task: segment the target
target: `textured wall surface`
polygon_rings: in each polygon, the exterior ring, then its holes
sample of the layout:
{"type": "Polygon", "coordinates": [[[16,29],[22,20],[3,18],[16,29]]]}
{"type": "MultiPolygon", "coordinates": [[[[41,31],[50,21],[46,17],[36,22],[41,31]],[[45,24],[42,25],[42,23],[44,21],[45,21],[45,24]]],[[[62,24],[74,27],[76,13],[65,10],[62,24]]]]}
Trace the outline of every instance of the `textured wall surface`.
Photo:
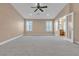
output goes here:
{"type": "Polygon", "coordinates": [[[24,28],[24,21],[20,14],[12,7],[14,6],[10,6],[12,5],[5,3],[6,4],[2,4],[4,3],[0,4],[0,42],[4,41],[8,39],[18,35],[23,34],[24,28]]]}

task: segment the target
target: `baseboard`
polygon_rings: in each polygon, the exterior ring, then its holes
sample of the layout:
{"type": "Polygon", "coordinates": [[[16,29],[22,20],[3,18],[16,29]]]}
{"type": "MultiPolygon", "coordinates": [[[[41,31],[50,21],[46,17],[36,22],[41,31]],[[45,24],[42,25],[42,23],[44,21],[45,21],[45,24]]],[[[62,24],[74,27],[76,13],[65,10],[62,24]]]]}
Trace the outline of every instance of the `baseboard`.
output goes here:
{"type": "Polygon", "coordinates": [[[7,40],[4,41],[0,43],[0,46],[11,41],[23,36],[24,35],[19,35],[17,36],[16,36],[7,40]]]}
{"type": "Polygon", "coordinates": [[[72,40],[67,38],[66,40],[73,43],[73,41],[72,40]]]}
{"type": "Polygon", "coordinates": [[[36,35],[32,34],[24,34],[24,36],[54,36],[54,34],[45,34],[47,35],[35,34],[36,35]]]}
{"type": "Polygon", "coordinates": [[[73,41],[72,40],[65,37],[63,37],[57,36],[62,39],[70,42],[73,43],[73,41]]]}
{"type": "Polygon", "coordinates": [[[74,43],[79,44],[78,40],[77,42],[76,40],[74,43]]]}

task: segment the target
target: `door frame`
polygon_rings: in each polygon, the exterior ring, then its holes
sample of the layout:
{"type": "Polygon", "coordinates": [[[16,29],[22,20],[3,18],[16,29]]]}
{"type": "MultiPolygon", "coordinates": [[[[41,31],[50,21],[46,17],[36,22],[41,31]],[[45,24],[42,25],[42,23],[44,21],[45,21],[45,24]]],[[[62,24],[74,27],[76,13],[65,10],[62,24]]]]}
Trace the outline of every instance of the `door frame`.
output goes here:
{"type": "Polygon", "coordinates": [[[69,13],[68,15],[66,15],[66,19],[67,21],[67,16],[68,16],[72,15],[72,24],[73,28],[72,31],[73,29],[72,34],[72,38],[71,39],[67,38],[66,40],[71,41],[69,42],[74,42],[74,12],[69,13]]]}

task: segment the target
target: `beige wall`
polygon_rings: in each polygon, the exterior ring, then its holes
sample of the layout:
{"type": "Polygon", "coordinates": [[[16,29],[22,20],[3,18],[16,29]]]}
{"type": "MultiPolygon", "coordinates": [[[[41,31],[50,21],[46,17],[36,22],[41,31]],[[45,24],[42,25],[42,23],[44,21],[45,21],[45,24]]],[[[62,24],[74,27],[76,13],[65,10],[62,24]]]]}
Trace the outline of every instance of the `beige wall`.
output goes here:
{"type": "Polygon", "coordinates": [[[70,13],[71,11],[72,13],[71,7],[70,9],[71,4],[67,4],[58,14],[55,19],[61,18],[62,17],[70,13]]]}
{"type": "Polygon", "coordinates": [[[62,17],[63,18],[66,14],[67,16],[71,11],[72,13],[71,6],[70,8],[71,4],[66,4],[66,5],[58,14],[55,18],[56,20],[54,21],[57,21],[58,19],[58,29],[55,34],[59,36],[60,34],[59,29],[59,19],[60,21],[62,17]]]}
{"type": "Polygon", "coordinates": [[[79,43],[79,3],[77,3],[73,5],[73,11],[75,12],[74,15],[74,32],[75,36],[73,37],[75,37],[75,41],[78,41],[79,43]]]}
{"type": "Polygon", "coordinates": [[[65,15],[70,14],[68,13],[74,12],[74,42],[77,41],[79,42],[79,3],[74,3],[70,4],[67,4],[56,17],[55,19],[57,19],[63,17],[65,15]]]}
{"type": "MultiPolygon", "coordinates": [[[[34,21],[32,18],[33,25],[32,29],[33,27],[32,32],[27,32],[26,29],[26,25],[25,28],[25,33],[24,31],[25,35],[38,35],[36,36],[41,35],[39,36],[43,35],[45,36],[48,35],[53,35],[53,29],[52,32],[47,32],[45,31],[46,25],[45,24],[46,20],[45,19],[43,20],[35,19],[34,21]]],[[[25,22],[27,21],[26,19],[25,22]]],[[[52,20],[51,19],[51,21],[52,21],[52,20]]]]}
{"type": "Polygon", "coordinates": [[[21,15],[20,16],[18,12],[17,14],[17,12],[11,5],[6,3],[5,4],[1,3],[3,4],[0,3],[0,42],[4,41],[8,39],[18,35],[23,34],[24,28],[24,23],[23,19],[21,15]]]}
{"type": "MultiPolygon", "coordinates": [[[[68,31],[72,29],[68,28],[69,27],[68,23],[70,23],[68,21],[71,19],[67,19],[67,15],[68,17],[70,13],[74,12],[73,9],[73,4],[69,3],[71,4],[67,4],[59,13],[56,17],[55,19],[59,21],[59,20],[67,21],[67,27],[66,26],[67,30],[66,28],[67,31],[65,33],[65,37],[66,37],[71,40],[68,36],[68,34],[67,36],[68,32],[70,35],[69,36],[71,36],[71,32],[68,31]],[[62,20],[62,18],[63,18],[63,19],[62,20]],[[67,20],[65,20],[65,19],[66,19],[67,20]]],[[[58,23],[58,28],[59,28],[59,24],[58,23]]],[[[58,34],[59,32],[59,31],[58,29],[58,34]]],[[[63,24],[64,26],[64,23],[63,24]]],[[[63,29],[64,31],[64,28],[63,29]]]]}

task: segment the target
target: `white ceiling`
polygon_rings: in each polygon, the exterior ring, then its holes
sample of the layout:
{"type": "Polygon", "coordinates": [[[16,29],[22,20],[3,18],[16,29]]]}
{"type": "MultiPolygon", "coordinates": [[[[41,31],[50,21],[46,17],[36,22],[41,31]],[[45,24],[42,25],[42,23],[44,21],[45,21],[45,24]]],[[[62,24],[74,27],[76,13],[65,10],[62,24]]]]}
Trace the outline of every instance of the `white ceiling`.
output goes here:
{"type": "Polygon", "coordinates": [[[36,12],[33,11],[36,9],[32,8],[30,8],[36,6],[36,3],[12,3],[12,4],[17,11],[26,19],[53,19],[63,8],[66,4],[67,3],[41,3],[41,5],[47,5],[49,7],[44,9],[43,8],[44,12],[40,12],[39,10],[36,12]]]}

